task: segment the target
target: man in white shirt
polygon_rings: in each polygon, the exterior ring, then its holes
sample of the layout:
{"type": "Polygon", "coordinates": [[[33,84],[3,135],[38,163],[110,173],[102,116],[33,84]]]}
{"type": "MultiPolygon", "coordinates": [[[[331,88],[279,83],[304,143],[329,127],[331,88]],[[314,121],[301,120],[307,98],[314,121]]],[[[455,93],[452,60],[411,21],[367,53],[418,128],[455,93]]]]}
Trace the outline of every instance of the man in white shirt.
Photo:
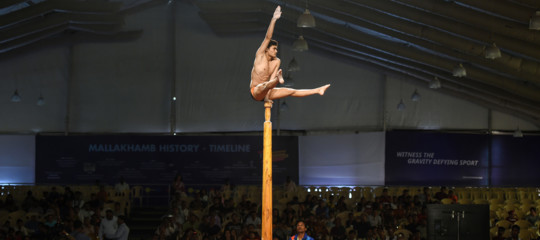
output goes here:
{"type": "Polygon", "coordinates": [[[123,196],[127,194],[129,194],[129,190],[130,190],[129,186],[130,185],[125,182],[124,177],[120,177],[120,181],[119,182],[115,184],[115,191],[117,196],[123,196]]]}
{"type": "Polygon", "coordinates": [[[112,210],[108,209],[106,212],[106,217],[102,219],[99,230],[99,235],[100,239],[104,240],[108,240],[107,236],[109,235],[113,235],[117,232],[118,226],[117,220],[118,218],[114,216],[112,210]]]}
{"type": "Polygon", "coordinates": [[[260,228],[262,222],[260,217],[258,217],[255,211],[251,211],[249,215],[246,218],[244,222],[244,226],[249,226],[251,224],[255,226],[256,228],[260,228]]]}
{"type": "Polygon", "coordinates": [[[121,215],[117,217],[117,223],[118,227],[115,233],[106,235],[107,239],[114,240],[128,240],[129,233],[130,229],[127,226],[125,222],[125,216],[121,215]]]}

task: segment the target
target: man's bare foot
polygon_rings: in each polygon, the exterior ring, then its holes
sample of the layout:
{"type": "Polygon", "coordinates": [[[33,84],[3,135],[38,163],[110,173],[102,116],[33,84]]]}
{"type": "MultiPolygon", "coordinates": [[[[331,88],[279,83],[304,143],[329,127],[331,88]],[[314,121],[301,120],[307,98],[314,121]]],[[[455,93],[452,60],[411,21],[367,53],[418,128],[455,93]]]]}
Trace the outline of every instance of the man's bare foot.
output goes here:
{"type": "Polygon", "coordinates": [[[277,73],[277,76],[280,84],[284,84],[284,79],[282,75],[282,69],[279,69],[277,73]]]}
{"type": "Polygon", "coordinates": [[[319,92],[320,95],[324,95],[324,94],[328,87],[329,89],[330,85],[331,84],[326,84],[328,85],[325,85],[321,87],[318,88],[319,92]]]}

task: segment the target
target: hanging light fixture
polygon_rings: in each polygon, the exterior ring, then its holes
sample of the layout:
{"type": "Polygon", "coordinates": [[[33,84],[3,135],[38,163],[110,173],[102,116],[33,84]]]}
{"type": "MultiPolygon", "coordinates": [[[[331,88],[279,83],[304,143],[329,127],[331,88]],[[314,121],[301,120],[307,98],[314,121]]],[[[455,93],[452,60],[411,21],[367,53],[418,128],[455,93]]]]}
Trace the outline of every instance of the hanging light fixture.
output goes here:
{"type": "Polygon", "coordinates": [[[306,51],[308,50],[308,46],[307,42],[301,34],[294,42],[293,45],[293,51],[300,51],[298,52],[306,51]]]}
{"type": "Polygon", "coordinates": [[[416,88],[415,90],[411,96],[411,100],[414,102],[418,102],[421,98],[421,96],[418,92],[416,88]]]}
{"type": "Polygon", "coordinates": [[[466,77],[467,75],[466,70],[461,63],[459,64],[454,68],[452,72],[454,77],[466,77]]]}
{"type": "Polygon", "coordinates": [[[292,72],[299,71],[300,69],[299,65],[295,59],[294,56],[288,65],[288,71],[292,72]]]}
{"type": "Polygon", "coordinates": [[[495,43],[491,44],[493,45],[487,47],[485,50],[485,58],[490,59],[496,59],[501,57],[501,53],[499,48],[497,47],[495,43]]]}
{"type": "Polygon", "coordinates": [[[441,88],[441,84],[439,79],[437,78],[439,77],[434,77],[429,83],[429,88],[433,89],[437,89],[441,88]]]}
{"type": "Polygon", "coordinates": [[[514,130],[513,137],[517,138],[521,138],[523,137],[523,133],[522,132],[519,128],[518,126],[517,128],[515,131],[514,130]]]}
{"type": "Polygon", "coordinates": [[[18,95],[18,90],[16,89],[14,93],[11,97],[11,101],[14,102],[20,102],[21,100],[21,98],[19,94],[18,95]]]}
{"type": "Polygon", "coordinates": [[[36,103],[38,105],[36,106],[41,106],[45,105],[45,100],[40,92],[40,95],[36,103]]]}
{"type": "Polygon", "coordinates": [[[314,17],[313,17],[308,9],[308,4],[307,0],[306,1],[306,7],[303,14],[301,15],[300,16],[297,21],[297,27],[301,27],[305,28],[314,27],[316,26],[314,17]]]}
{"type": "Polygon", "coordinates": [[[403,99],[401,99],[397,106],[397,109],[400,111],[402,111],[406,109],[406,107],[403,101],[403,99]]]}
{"type": "Polygon", "coordinates": [[[279,109],[281,110],[279,111],[287,111],[289,107],[288,106],[288,105],[284,100],[281,104],[279,109]]]}
{"type": "Polygon", "coordinates": [[[529,29],[534,30],[540,30],[540,11],[536,11],[534,17],[533,15],[530,19],[529,25],[529,29]]]}

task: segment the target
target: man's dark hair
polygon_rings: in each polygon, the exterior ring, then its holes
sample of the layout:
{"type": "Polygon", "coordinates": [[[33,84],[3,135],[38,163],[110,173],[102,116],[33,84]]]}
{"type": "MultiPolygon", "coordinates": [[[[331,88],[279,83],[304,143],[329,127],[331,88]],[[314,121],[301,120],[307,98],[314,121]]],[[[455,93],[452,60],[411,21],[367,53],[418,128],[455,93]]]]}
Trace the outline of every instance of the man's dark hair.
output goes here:
{"type": "Polygon", "coordinates": [[[123,221],[127,220],[125,219],[127,218],[123,215],[119,215],[118,217],[117,215],[117,219],[121,219],[123,221]]]}
{"type": "Polygon", "coordinates": [[[276,40],[272,39],[271,39],[267,47],[268,48],[269,48],[274,45],[277,46],[278,46],[278,42],[276,40]]]}
{"type": "Polygon", "coordinates": [[[304,220],[299,220],[297,221],[295,226],[297,226],[301,221],[303,223],[305,228],[306,228],[307,231],[308,227],[308,226],[304,220]]]}

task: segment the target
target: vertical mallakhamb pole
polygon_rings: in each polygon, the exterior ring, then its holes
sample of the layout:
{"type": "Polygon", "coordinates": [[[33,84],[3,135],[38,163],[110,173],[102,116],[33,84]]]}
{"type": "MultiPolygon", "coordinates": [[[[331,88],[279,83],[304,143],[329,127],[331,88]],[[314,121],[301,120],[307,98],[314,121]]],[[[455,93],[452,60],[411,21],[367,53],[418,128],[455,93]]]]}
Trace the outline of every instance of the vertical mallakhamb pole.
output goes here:
{"type": "Polygon", "coordinates": [[[272,102],[268,101],[264,103],[265,111],[264,133],[263,134],[264,138],[263,145],[263,170],[262,203],[262,228],[261,232],[262,238],[261,240],[272,240],[272,172],[272,129],[271,114],[272,102]]]}

